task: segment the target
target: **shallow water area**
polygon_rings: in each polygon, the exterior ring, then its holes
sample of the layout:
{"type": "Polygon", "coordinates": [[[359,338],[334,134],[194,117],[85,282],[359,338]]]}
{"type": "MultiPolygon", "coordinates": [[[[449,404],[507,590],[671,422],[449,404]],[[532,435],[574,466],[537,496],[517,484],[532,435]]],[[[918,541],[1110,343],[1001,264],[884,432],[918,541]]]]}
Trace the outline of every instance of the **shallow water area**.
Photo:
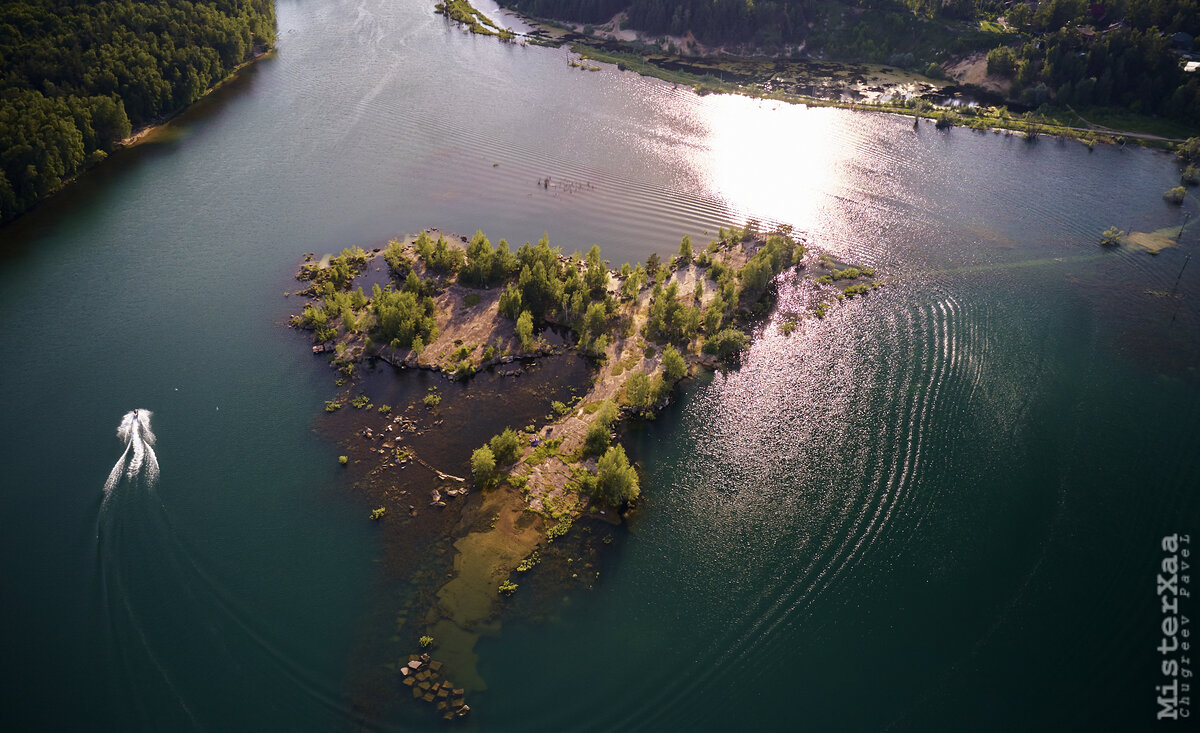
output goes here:
{"type": "MultiPolygon", "coordinates": [[[[414,368],[397,368],[378,360],[366,365],[350,384],[350,394],[370,397],[371,404],[359,410],[349,405],[317,419],[317,429],[324,438],[339,445],[347,457],[348,499],[361,506],[363,515],[381,507],[386,513],[376,522],[381,551],[369,618],[359,629],[357,675],[352,694],[360,711],[412,705],[408,688],[399,686],[395,670],[388,666],[416,650],[415,641],[430,632],[438,642],[431,650],[455,684],[473,692],[487,687],[473,667],[475,638],[438,622],[448,601],[436,596],[462,552],[491,552],[496,549],[459,547],[457,540],[494,522],[493,500],[471,487],[468,459],[472,451],[506,428],[518,429],[545,421],[554,401],[566,402],[589,387],[591,368],[588,361],[571,353],[519,360],[480,372],[468,382],[452,381],[439,372],[414,368]],[[436,406],[427,406],[423,399],[432,393],[440,397],[436,406]]],[[[489,625],[490,633],[499,631],[499,622],[489,625]]]]}

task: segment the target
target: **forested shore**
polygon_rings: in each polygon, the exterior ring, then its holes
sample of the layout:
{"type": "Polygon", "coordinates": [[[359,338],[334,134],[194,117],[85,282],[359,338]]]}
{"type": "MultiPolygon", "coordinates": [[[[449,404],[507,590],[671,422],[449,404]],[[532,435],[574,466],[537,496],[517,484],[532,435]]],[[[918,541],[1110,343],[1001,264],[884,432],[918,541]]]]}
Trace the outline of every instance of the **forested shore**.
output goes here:
{"type": "Polygon", "coordinates": [[[91,3],[80,0],[18,0],[0,4],[0,220],[9,221],[57,189],[81,171],[101,160],[135,129],[147,126],[191,104],[255,53],[270,47],[275,42],[275,12],[272,0],[103,0],[91,3]]]}
{"type": "Polygon", "coordinates": [[[988,54],[988,86],[1026,109],[1038,109],[1053,118],[1056,110],[1107,117],[1106,111],[1122,111],[1150,118],[1164,117],[1190,127],[1200,118],[1200,72],[1185,72],[1183,62],[1200,34],[1200,4],[1195,0],[1123,0],[1093,4],[1080,0],[1044,0],[1032,4],[1018,0],[951,0],[934,4],[925,0],[860,0],[856,3],[812,0],[586,0],[499,0],[501,5],[530,16],[583,24],[583,36],[601,24],[623,33],[634,31],[671,55],[723,57],[727,54],[882,64],[943,78],[951,63],[975,55],[988,54]]]}

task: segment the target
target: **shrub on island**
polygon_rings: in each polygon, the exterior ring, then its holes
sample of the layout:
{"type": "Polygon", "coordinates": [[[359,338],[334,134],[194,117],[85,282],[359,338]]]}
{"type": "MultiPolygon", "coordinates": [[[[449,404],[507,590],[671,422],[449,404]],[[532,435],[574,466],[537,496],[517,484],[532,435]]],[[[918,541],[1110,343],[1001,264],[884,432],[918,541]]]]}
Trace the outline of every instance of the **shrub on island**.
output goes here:
{"type": "Polygon", "coordinates": [[[715,335],[706,340],[703,349],[705,353],[711,354],[723,359],[728,359],[745,350],[748,346],[748,337],[741,331],[731,328],[726,328],[715,335]]]}
{"type": "Polygon", "coordinates": [[[614,506],[635,500],[640,492],[636,471],[629,463],[624,448],[618,445],[608,449],[597,463],[597,491],[602,499],[614,506]]]}
{"type": "Polygon", "coordinates": [[[492,450],[487,446],[483,446],[472,452],[471,461],[472,476],[477,486],[482,487],[490,486],[496,476],[496,461],[492,450]]]}

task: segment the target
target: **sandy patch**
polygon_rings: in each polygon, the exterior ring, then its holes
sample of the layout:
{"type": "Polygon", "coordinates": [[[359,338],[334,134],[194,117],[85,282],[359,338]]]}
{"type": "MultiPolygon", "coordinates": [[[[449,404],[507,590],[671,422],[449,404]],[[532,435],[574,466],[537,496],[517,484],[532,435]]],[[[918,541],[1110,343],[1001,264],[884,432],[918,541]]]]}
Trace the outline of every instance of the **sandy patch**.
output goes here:
{"type": "Polygon", "coordinates": [[[1151,232],[1132,232],[1124,237],[1123,241],[1142,248],[1152,254],[1156,254],[1163,249],[1177,246],[1176,236],[1181,232],[1179,227],[1172,226],[1151,232]]]}
{"type": "Polygon", "coordinates": [[[986,54],[979,52],[966,57],[946,67],[946,71],[949,76],[961,84],[977,86],[998,93],[1007,95],[1012,85],[1011,81],[1002,77],[988,75],[986,54]]]}

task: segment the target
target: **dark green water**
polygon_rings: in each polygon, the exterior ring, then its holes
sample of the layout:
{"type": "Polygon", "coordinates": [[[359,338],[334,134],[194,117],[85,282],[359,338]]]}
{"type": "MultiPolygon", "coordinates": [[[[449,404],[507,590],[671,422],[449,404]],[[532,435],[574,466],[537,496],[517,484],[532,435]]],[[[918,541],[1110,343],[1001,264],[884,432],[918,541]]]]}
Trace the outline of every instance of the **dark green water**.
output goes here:
{"type": "Polygon", "coordinates": [[[891,286],[782,338],[769,323],[740,371],[696,382],[664,419],[632,435],[633,453],[645,464],[645,507],[607,557],[596,592],[573,594],[539,626],[513,621],[477,650],[488,690],[471,703],[478,729],[1145,729],[1153,723],[1159,613],[1153,584],[1161,535],[1200,528],[1197,263],[1178,274],[1197,232],[1156,257],[1131,249],[1100,251],[1097,233],[1108,225],[1149,232],[1184,221],[1159,198],[1179,174],[1167,155],[924,128],[915,135],[905,119],[705,97],[609,69],[595,74],[568,68],[564,51],[506,46],[449,28],[424,2],[279,2],[279,52],[172,124],[160,139],[116,159],[1,234],[0,307],[9,352],[0,380],[8,461],[0,496],[5,730],[312,730],[432,728],[424,709],[389,720],[363,720],[349,703],[380,553],[373,528],[339,481],[336,446],[313,435],[331,376],[282,325],[293,304],[281,297],[303,252],[376,245],[391,235],[432,225],[521,242],[547,233],[568,251],[598,243],[615,262],[673,250],[678,239],[748,215],[792,223],[820,248],[887,272],[891,286]],[[102,482],[122,449],[113,431],[132,407],[153,409],[162,474],[154,488],[124,483],[102,509],[102,482]],[[573,194],[534,187],[543,176],[593,185],[573,194]]]}

